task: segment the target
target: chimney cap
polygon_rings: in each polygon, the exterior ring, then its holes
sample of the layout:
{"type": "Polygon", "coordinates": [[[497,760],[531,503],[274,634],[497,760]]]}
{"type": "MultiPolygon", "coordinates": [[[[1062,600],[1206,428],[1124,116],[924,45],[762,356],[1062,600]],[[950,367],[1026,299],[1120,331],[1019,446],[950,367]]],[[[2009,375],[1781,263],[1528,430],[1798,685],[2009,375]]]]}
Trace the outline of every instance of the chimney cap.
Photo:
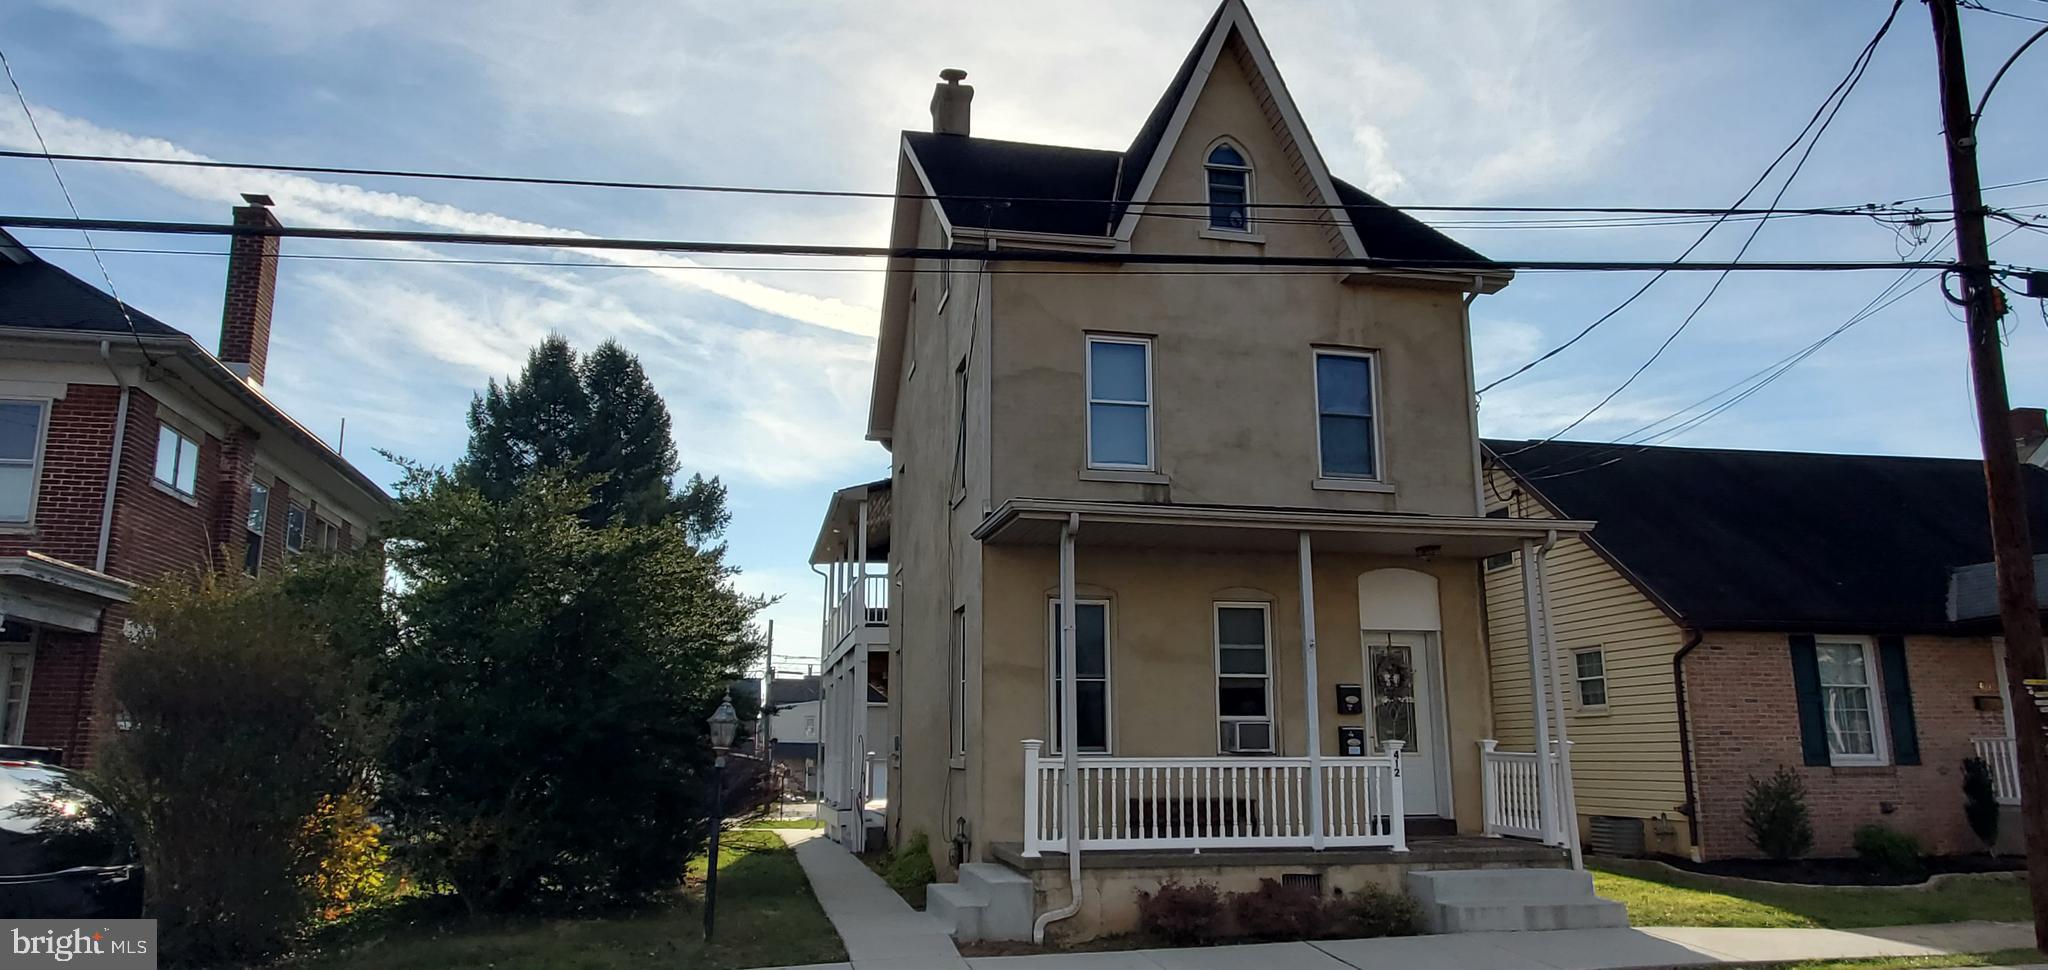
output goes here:
{"type": "Polygon", "coordinates": [[[941,70],[939,77],[943,80],[949,83],[956,84],[966,79],[968,75],[966,71],[958,68],[947,68],[941,70]]]}
{"type": "Polygon", "coordinates": [[[274,201],[268,194],[254,193],[242,193],[241,196],[245,201],[252,205],[263,207],[268,207],[274,205],[274,201]]]}

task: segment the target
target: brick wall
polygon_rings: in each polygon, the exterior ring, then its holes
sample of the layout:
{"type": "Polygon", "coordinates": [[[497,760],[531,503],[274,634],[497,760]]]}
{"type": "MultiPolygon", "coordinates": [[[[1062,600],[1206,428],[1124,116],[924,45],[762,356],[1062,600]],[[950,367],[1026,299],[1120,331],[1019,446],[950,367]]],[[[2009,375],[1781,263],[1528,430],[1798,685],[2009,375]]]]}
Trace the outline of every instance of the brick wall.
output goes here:
{"type": "Polygon", "coordinates": [[[0,534],[0,556],[19,556],[30,549],[90,568],[95,561],[107,465],[120,389],[112,386],[70,385],[64,398],[52,402],[33,532],[0,534]]]}
{"type": "Polygon", "coordinates": [[[1906,657],[1922,763],[1916,766],[1834,767],[1804,766],[1787,635],[1781,634],[1711,633],[1685,663],[1688,707],[1700,806],[1702,849],[1707,858],[1755,856],[1742,822],[1741,805],[1748,781],[1787,765],[1800,774],[1806,786],[1816,837],[1814,856],[1852,855],[1851,832],[1873,822],[1916,835],[1928,852],[1953,853],[1979,849],[1962,814],[1961,761],[1973,755],[1972,738],[2004,734],[2002,713],[1975,709],[1974,697],[1998,694],[1994,658],[1989,638],[1906,637],[1906,657]]]}
{"type": "Polygon", "coordinates": [[[200,461],[192,498],[181,496],[153,481],[159,422],[157,401],[141,390],[132,395],[114,520],[113,543],[107,572],[120,578],[143,583],[176,571],[193,576],[212,567],[214,552],[224,538],[216,536],[212,511],[223,484],[219,479],[221,441],[209,435],[201,436],[200,461]]]}

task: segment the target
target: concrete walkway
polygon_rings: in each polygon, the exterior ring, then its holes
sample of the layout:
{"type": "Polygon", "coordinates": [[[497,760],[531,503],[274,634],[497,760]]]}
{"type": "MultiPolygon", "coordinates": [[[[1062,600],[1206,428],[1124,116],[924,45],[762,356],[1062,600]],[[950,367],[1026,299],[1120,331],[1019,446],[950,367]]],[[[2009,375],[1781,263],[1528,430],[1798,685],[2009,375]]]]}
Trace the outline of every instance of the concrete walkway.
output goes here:
{"type": "Polygon", "coordinates": [[[821,965],[826,967],[856,970],[968,970],[944,924],[915,910],[855,856],[817,830],[774,830],[790,845],[798,859],[823,910],[843,941],[850,963],[821,965]]]}

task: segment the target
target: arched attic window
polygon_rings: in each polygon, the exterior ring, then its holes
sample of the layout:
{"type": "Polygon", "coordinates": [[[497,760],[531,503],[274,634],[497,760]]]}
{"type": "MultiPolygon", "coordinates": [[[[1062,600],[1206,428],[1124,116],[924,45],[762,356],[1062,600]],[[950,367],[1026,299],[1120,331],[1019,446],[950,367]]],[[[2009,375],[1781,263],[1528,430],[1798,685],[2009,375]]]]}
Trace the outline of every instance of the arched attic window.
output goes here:
{"type": "Polygon", "coordinates": [[[1209,226],[1213,229],[1238,232],[1249,232],[1249,209],[1252,168],[1244,153],[1228,140],[1213,146],[1206,159],[1209,226]]]}

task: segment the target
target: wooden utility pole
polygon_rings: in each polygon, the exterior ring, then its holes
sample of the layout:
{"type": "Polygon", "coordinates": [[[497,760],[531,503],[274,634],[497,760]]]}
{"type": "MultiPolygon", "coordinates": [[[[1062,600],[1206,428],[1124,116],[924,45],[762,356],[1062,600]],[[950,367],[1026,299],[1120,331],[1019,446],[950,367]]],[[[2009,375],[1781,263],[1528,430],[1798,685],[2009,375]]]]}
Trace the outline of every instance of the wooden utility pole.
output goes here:
{"type": "Polygon", "coordinates": [[[2031,539],[2020,464],[2011,429],[1999,320],[2004,305],[1991,277],[1985,216],[1976,158],[1975,122],[1969,95],[1956,0],[1928,0],[1937,47],[1942,112],[1953,201],[1962,301],[1966,316],[1974,394],[1983,453],[1999,606],[2006,646],[2006,675],[2014,691],[2013,716],[2037,948],[2048,952],[2048,732],[2044,732],[2042,712],[2025,693],[2025,682],[2044,677],[2044,654],[2031,539]]]}

